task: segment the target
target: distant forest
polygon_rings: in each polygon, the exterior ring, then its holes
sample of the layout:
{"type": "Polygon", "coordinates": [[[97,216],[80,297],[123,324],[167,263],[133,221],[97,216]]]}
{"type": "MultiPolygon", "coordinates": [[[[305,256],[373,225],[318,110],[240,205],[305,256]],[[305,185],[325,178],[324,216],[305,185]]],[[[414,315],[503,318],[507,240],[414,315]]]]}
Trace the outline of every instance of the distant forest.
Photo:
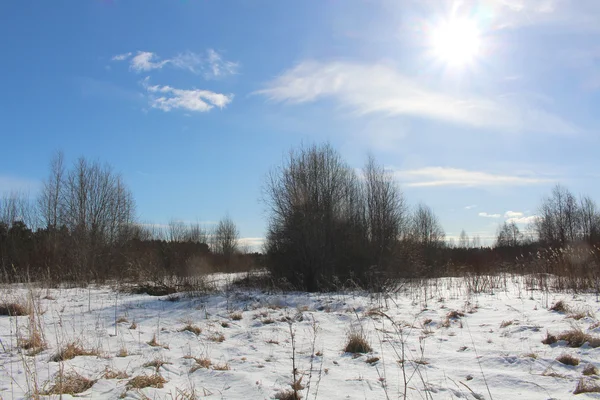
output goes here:
{"type": "Polygon", "coordinates": [[[600,287],[600,211],[592,198],[577,198],[565,187],[558,185],[540,201],[536,218],[523,233],[514,222],[500,225],[494,246],[482,246],[477,237],[470,241],[464,230],[457,241],[448,241],[435,211],[423,203],[411,208],[391,173],[370,156],[360,172],[349,166],[330,144],[302,146],[291,150],[283,164],[269,172],[265,179],[264,201],[268,212],[268,224],[263,251],[254,253],[240,247],[238,230],[233,220],[226,216],[211,228],[172,220],[165,228],[137,221],[134,197],[120,175],[110,166],[80,158],[71,166],[65,165],[63,153],[57,153],[50,162],[48,175],[36,199],[20,193],[9,193],[0,200],[0,282],[46,281],[50,284],[68,281],[78,283],[101,282],[114,279],[124,281],[159,281],[167,277],[190,277],[218,271],[227,272],[267,269],[271,282],[284,282],[287,287],[308,291],[329,290],[350,286],[380,289],[389,281],[398,278],[417,278],[505,272],[516,273],[550,273],[565,276],[600,287]]]}

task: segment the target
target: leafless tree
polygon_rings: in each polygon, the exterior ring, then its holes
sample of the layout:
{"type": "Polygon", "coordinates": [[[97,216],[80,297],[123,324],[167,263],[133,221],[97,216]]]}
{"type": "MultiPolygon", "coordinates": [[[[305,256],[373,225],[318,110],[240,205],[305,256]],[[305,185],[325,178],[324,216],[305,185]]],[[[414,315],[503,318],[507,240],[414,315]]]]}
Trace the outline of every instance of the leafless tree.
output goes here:
{"type": "Polygon", "coordinates": [[[515,247],[523,244],[524,237],[523,235],[514,221],[509,222],[511,223],[505,222],[498,229],[498,231],[496,243],[496,247],[515,247]]]}
{"type": "Polygon", "coordinates": [[[213,238],[214,242],[213,247],[214,252],[227,258],[232,257],[238,251],[239,231],[233,220],[228,215],[220,220],[215,229],[213,238]]]}
{"type": "Polygon", "coordinates": [[[391,256],[397,242],[404,233],[406,224],[407,207],[403,196],[392,174],[376,163],[374,157],[370,156],[363,170],[366,202],[368,233],[373,260],[377,266],[389,266],[391,256]]]}
{"type": "Polygon", "coordinates": [[[445,237],[445,233],[440,223],[438,218],[430,207],[422,203],[420,203],[416,208],[413,214],[411,224],[411,236],[414,241],[426,247],[439,247],[443,244],[445,237]]]}
{"type": "Polygon", "coordinates": [[[41,224],[46,228],[54,230],[58,228],[62,218],[62,206],[64,206],[64,177],[65,173],[64,162],[64,154],[60,151],[55,154],[50,163],[50,174],[43,184],[38,200],[38,204],[41,220],[41,224]]]}
{"type": "Polygon", "coordinates": [[[535,228],[537,232],[539,240],[545,243],[553,245],[561,245],[578,240],[581,234],[580,227],[580,214],[578,202],[573,194],[564,187],[560,185],[556,185],[553,189],[551,195],[543,200],[538,212],[539,217],[535,224],[535,228]]]}
{"type": "Polygon", "coordinates": [[[600,211],[593,199],[588,196],[585,196],[580,199],[580,216],[582,235],[583,240],[584,240],[590,244],[597,244],[600,240],[600,211]]]}
{"type": "Polygon", "coordinates": [[[459,236],[458,247],[463,248],[468,248],[470,244],[469,241],[469,237],[463,228],[459,236]]]}

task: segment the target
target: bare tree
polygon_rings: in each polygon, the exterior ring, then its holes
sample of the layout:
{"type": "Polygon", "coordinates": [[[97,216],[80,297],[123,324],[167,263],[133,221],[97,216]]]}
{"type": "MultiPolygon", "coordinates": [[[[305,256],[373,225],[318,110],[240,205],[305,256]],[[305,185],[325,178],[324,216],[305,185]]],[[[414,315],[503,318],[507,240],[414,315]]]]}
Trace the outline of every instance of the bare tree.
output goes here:
{"type": "Polygon", "coordinates": [[[376,265],[383,266],[391,262],[390,258],[398,240],[404,234],[406,223],[406,213],[407,209],[404,198],[392,174],[381,166],[377,165],[373,157],[369,156],[368,160],[363,170],[366,202],[368,231],[372,256],[376,265]]]}
{"type": "Polygon", "coordinates": [[[60,151],[55,154],[50,163],[50,174],[43,184],[41,192],[38,198],[38,204],[42,226],[54,230],[58,228],[62,218],[62,210],[64,195],[64,177],[65,173],[64,162],[64,154],[60,151]]]}
{"type": "Polygon", "coordinates": [[[591,245],[598,243],[600,240],[600,211],[594,201],[589,196],[585,196],[580,199],[580,218],[582,234],[582,239],[589,243],[591,245]]]}
{"type": "Polygon", "coordinates": [[[469,237],[465,231],[463,228],[459,236],[458,247],[461,248],[468,248],[470,244],[469,241],[469,237]]]}
{"type": "Polygon", "coordinates": [[[554,245],[561,245],[578,240],[581,234],[580,227],[580,214],[578,202],[573,194],[564,187],[560,185],[556,185],[553,189],[550,197],[544,198],[539,209],[539,217],[535,224],[535,228],[539,238],[542,242],[554,245]]]}
{"type": "Polygon", "coordinates": [[[215,229],[213,240],[214,240],[213,251],[217,254],[219,254],[229,258],[235,254],[238,249],[239,231],[233,220],[228,216],[226,216],[220,220],[215,229]]]}
{"type": "Polygon", "coordinates": [[[509,222],[511,223],[505,222],[498,229],[497,239],[496,242],[496,247],[515,247],[520,245],[523,243],[524,237],[523,235],[514,221],[509,222]]]}
{"type": "Polygon", "coordinates": [[[426,247],[439,247],[443,244],[445,237],[445,233],[440,223],[438,218],[430,207],[420,202],[413,214],[411,226],[411,236],[414,241],[426,247]]]}

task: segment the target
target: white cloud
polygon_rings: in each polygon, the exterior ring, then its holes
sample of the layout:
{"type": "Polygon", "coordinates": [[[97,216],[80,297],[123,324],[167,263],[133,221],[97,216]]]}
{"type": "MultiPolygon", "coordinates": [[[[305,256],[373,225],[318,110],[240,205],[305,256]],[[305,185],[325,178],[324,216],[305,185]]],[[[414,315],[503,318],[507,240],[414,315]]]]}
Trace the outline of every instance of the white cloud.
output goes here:
{"type": "Polygon", "coordinates": [[[197,112],[206,112],[215,107],[223,108],[232,101],[234,95],[226,95],[206,90],[192,89],[178,89],[168,86],[162,86],[158,85],[148,86],[148,77],[141,83],[150,95],[150,105],[155,108],[168,112],[174,109],[182,109],[197,112]]]}
{"type": "Polygon", "coordinates": [[[206,79],[213,79],[237,73],[237,70],[240,64],[224,60],[219,53],[212,49],[208,49],[207,52],[208,56],[207,59],[208,67],[208,71],[204,75],[206,79]]]}
{"type": "Polygon", "coordinates": [[[395,171],[395,175],[408,186],[415,187],[449,186],[464,187],[501,186],[518,186],[551,182],[554,180],[543,178],[539,178],[534,176],[512,175],[506,175],[496,174],[479,171],[472,171],[454,168],[436,167],[425,167],[425,168],[409,170],[399,170],[395,171]]]}
{"type": "Polygon", "coordinates": [[[518,218],[523,217],[524,214],[521,212],[507,211],[504,215],[505,218],[518,218]]]}
{"type": "Polygon", "coordinates": [[[478,215],[478,216],[488,218],[500,218],[501,216],[501,214],[489,214],[485,212],[480,212],[478,215]]]}
{"type": "MultiPolygon", "coordinates": [[[[169,65],[174,68],[186,70],[196,74],[202,74],[207,79],[216,79],[237,73],[239,67],[239,63],[229,61],[224,59],[222,55],[213,49],[208,49],[205,55],[188,51],[169,59],[160,59],[157,54],[152,52],[138,51],[136,55],[130,60],[130,69],[135,72],[150,71],[155,69],[159,69],[166,65],[169,65]]],[[[130,57],[132,52],[113,56],[113,60],[120,61],[124,60],[130,57]]]]}
{"type": "Polygon", "coordinates": [[[533,223],[539,219],[539,216],[533,215],[533,216],[510,218],[506,220],[507,223],[511,223],[513,222],[517,224],[527,225],[528,224],[533,223]]]}
{"type": "Polygon", "coordinates": [[[388,66],[380,64],[371,65],[345,62],[333,62],[327,63],[312,61],[303,62],[288,70],[268,84],[265,88],[254,93],[263,95],[274,101],[295,104],[312,102],[325,98],[332,98],[342,106],[350,108],[360,115],[374,113],[392,116],[405,115],[445,121],[477,128],[487,128],[500,131],[532,131],[573,134],[579,131],[576,127],[561,118],[529,104],[521,104],[513,98],[489,98],[474,96],[457,96],[430,88],[425,84],[402,74],[388,66]]]}
{"type": "Polygon", "coordinates": [[[476,208],[477,208],[477,205],[467,205],[469,206],[465,206],[464,209],[469,210],[476,208]]]}
{"type": "Polygon", "coordinates": [[[265,239],[266,238],[258,237],[243,237],[245,238],[240,238],[238,241],[238,245],[241,247],[247,247],[249,250],[254,251],[261,251],[263,243],[264,245],[265,239]]]}
{"type": "Polygon", "coordinates": [[[170,62],[170,60],[166,60],[158,61],[157,55],[151,52],[138,51],[138,53],[131,60],[130,65],[130,69],[136,72],[148,71],[162,68],[166,64],[170,62]]]}
{"type": "Polygon", "coordinates": [[[131,57],[132,53],[130,52],[127,53],[119,54],[112,57],[111,61],[123,61],[131,57]]]}

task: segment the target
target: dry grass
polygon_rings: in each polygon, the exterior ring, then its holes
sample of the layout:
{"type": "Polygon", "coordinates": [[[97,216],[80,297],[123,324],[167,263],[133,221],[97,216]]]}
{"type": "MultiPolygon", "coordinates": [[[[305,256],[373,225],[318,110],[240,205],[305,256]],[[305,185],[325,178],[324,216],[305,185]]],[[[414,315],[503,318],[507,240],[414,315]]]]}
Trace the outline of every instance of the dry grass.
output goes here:
{"type": "Polygon", "coordinates": [[[359,332],[354,332],[350,331],[347,335],[347,341],[343,351],[354,354],[359,353],[367,353],[373,351],[369,343],[367,337],[363,333],[359,332]]]}
{"type": "Polygon", "coordinates": [[[137,325],[135,321],[133,321],[130,326],[129,328],[130,330],[134,330],[137,329],[137,325]]]}
{"type": "Polygon", "coordinates": [[[374,364],[378,362],[379,361],[379,357],[370,357],[366,359],[366,363],[373,365],[374,364]]]}
{"type": "Polygon", "coordinates": [[[290,389],[286,390],[277,392],[274,396],[275,399],[282,400],[297,400],[301,399],[301,394],[296,392],[296,391],[290,389]]]}
{"type": "Polygon", "coordinates": [[[565,301],[561,300],[560,300],[554,304],[550,307],[550,310],[553,311],[561,313],[566,313],[570,312],[571,308],[570,307],[565,301]]]}
{"type": "Polygon", "coordinates": [[[502,321],[501,325],[500,323],[500,328],[505,328],[513,324],[513,321],[511,320],[507,321],[502,321]]]}
{"type": "Polygon", "coordinates": [[[96,381],[84,377],[74,372],[63,375],[61,374],[56,376],[54,384],[49,389],[42,392],[43,395],[61,395],[66,394],[73,395],[81,393],[86,391],[94,385],[96,381]]]}
{"type": "Polygon", "coordinates": [[[122,346],[116,356],[119,357],[127,357],[129,354],[127,349],[124,345],[123,348],[122,346]]]}
{"type": "Polygon", "coordinates": [[[210,368],[212,364],[211,360],[207,358],[200,358],[190,357],[195,360],[196,364],[190,369],[190,373],[192,373],[202,368],[206,369],[210,368]]]}
{"type": "Polygon", "coordinates": [[[155,368],[157,374],[161,366],[167,364],[171,364],[163,360],[157,358],[142,365],[145,367],[151,367],[155,368]]]}
{"type": "Polygon", "coordinates": [[[168,348],[168,346],[164,346],[157,341],[156,334],[154,334],[152,338],[147,344],[153,347],[161,347],[168,348]]]}
{"type": "Polygon", "coordinates": [[[117,324],[122,323],[127,323],[129,322],[127,318],[124,316],[120,316],[122,317],[119,317],[116,321],[117,324]]]}
{"type": "Polygon", "coordinates": [[[225,336],[221,333],[216,332],[216,333],[211,334],[208,338],[210,340],[214,342],[218,342],[220,343],[224,341],[225,340],[225,336]]]}
{"type": "Polygon", "coordinates": [[[117,370],[115,369],[111,369],[107,366],[105,369],[104,373],[101,378],[108,379],[125,379],[129,378],[129,375],[124,371],[117,370]]]}
{"type": "Polygon", "coordinates": [[[600,347],[600,338],[591,335],[586,333],[579,329],[572,329],[572,330],[561,333],[557,335],[553,335],[548,332],[546,338],[542,342],[543,344],[547,344],[549,345],[555,343],[560,340],[566,341],[569,346],[574,348],[583,346],[586,342],[591,347],[595,348],[600,347]]]}
{"type": "Polygon", "coordinates": [[[587,376],[598,375],[599,373],[598,369],[591,363],[586,365],[583,371],[583,375],[587,376]]]}
{"type": "Polygon", "coordinates": [[[51,361],[57,362],[69,360],[74,358],[78,356],[98,356],[99,354],[98,350],[87,350],[82,347],[79,343],[75,342],[71,342],[57,352],[51,359],[51,361]]]}
{"type": "Polygon", "coordinates": [[[573,393],[575,394],[588,393],[600,393],[600,385],[593,380],[589,379],[581,378],[578,383],[573,393]]]}
{"type": "Polygon", "coordinates": [[[165,383],[167,382],[162,376],[158,374],[152,375],[143,375],[137,376],[129,380],[127,384],[127,388],[143,389],[148,387],[159,388],[163,388],[165,383]]]}
{"type": "Polygon", "coordinates": [[[222,364],[217,364],[213,366],[213,370],[224,371],[230,370],[230,368],[229,364],[225,363],[220,363],[222,364]]]}
{"type": "Polygon", "coordinates": [[[557,357],[556,360],[565,365],[575,366],[579,365],[580,360],[577,358],[569,354],[565,353],[557,357]]]}
{"type": "Polygon", "coordinates": [[[180,328],[180,332],[188,331],[193,333],[196,335],[200,335],[202,331],[202,329],[197,326],[190,323],[189,323],[181,329],[180,328]]]}
{"type": "Polygon", "coordinates": [[[213,362],[209,359],[205,357],[200,358],[192,357],[196,363],[190,370],[190,373],[198,370],[201,368],[209,369],[213,362]]]}
{"type": "Polygon", "coordinates": [[[229,324],[227,321],[223,321],[222,323],[221,321],[221,326],[224,328],[229,328],[230,325],[229,324]]]}
{"type": "Polygon", "coordinates": [[[242,313],[240,312],[236,312],[231,314],[230,313],[230,318],[235,321],[238,321],[242,319],[243,317],[242,313]]]}
{"type": "Polygon", "coordinates": [[[594,314],[591,311],[587,310],[576,310],[572,312],[566,317],[576,320],[580,320],[587,317],[592,318],[594,318],[594,314]]]}
{"type": "Polygon", "coordinates": [[[33,310],[30,304],[26,302],[2,302],[0,305],[0,316],[24,316],[32,314],[33,310]]]}
{"type": "Polygon", "coordinates": [[[25,350],[29,350],[28,355],[32,356],[38,354],[44,350],[47,349],[47,345],[39,331],[37,329],[33,329],[29,336],[24,338],[23,337],[19,338],[17,342],[19,347],[25,350]]]}

